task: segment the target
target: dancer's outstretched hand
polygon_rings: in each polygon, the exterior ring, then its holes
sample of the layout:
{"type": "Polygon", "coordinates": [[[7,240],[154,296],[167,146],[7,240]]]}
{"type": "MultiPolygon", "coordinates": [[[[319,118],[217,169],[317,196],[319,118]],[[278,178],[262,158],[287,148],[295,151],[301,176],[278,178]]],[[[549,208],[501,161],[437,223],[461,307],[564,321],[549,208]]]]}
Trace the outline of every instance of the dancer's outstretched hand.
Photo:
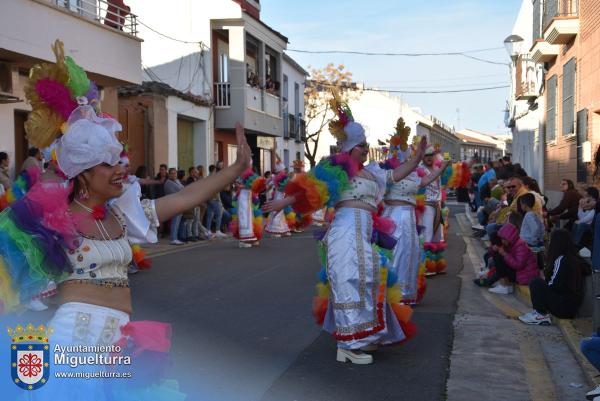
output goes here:
{"type": "Polygon", "coordinates": [[[236,156],[236,160],[234,164],[241,174],[244,171],[251,165],[251,151],[246,139],[244,128],[238,121],[235,126],[236,133],[237,149],[236,156]]]}
{"type": "Polygon", "coordinates": [[[262,211],[266,213],[273,212],[277,212],[284,209],[287,206],[289,206],[293,204],[295,200],[296,199],[292,196],[293,197],[287,197],[279,200],[275,200],[269,201],[264,204],[262,208],[262,211]]]}
{"type": "Polygon", "coordinates": [[[417,150],[416,155],[416,159],[420,161],[421,160],[423,159],[424,155],[428,145],[427,140],[428,139],[424,136],[420,141],[417,150]]]}

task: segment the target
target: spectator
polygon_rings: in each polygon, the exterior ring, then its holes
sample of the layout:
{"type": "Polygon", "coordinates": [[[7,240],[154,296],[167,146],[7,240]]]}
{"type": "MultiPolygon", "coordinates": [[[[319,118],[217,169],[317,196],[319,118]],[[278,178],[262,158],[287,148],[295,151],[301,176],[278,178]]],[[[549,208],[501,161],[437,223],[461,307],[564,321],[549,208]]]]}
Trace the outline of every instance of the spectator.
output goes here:
{"type": "MultiPolygon", "coordinates": [[[[483,188],[487,185],[488,181],[492,178],[496,178],[496,174],[495,170],[496,164],[493,162],[488,162],[486,172],[482,174],[478,182],[477,186],[479,195],[480,195],[483,188]]],[[[480,196],[477,199],[477,205],[482,207],[483,203],[483,198],[480,196]]]]}
{"type": "MultiPolygon", "coordinates": [[[[596,370],[600,371],[600,328],[599,326],[594,334],[590,337],[582,339],[581,343],[580,348],[583,354],[594,367],[596,370]]],[[[595,388],[586,393],[586,399],[596,401],[600,401],[600,385],[597,385],[595,388]]]]}
{"type": "Polygon", "coordinates": [[[470,183],[470,189],[472,196],[472,200],[470,196],[469,204],[472,211],[476,211],[478,207],[477,203],[478,195],[478,189],[477,184],[483,173],[483,167],[477,164],[473,168],[473,172],[471,176],[470,183]]]}
{"type": "Polygon", "coordinates": [[[524,216],[520,231],[520,238],[524,240],[530,248],[536,248],[544,246],[544,236],[545,230],[544,225],[539,215],[533,211],[537,199],[533,193],[526,193],[519,198],[518,202],[518,206],[524,216]]]}
{"type": "Polygon", "coordinates": [[[3,187],[4,190],[8,190],[11,186],[12,182],[9,175],[9,158],[7,152],[0,152],[0,183],[3,187]]]}
{"type": "Polygon", "coordinates": [[[574,222],[577,218],[577,214],[579,206],[579,200],[582,198],[578,191],[576,190],[572,181],[568,179],[563,179],[561,183],[561,190],[563,193],[563,197],[558,206],[548,211],[548,215],[551,221],[555,223],[559,222],[561,220],[566,220],[565,227],[567,229],[571,229],[574,222]]]}
{"type": "Polygon", "coordinates": [[[543,195],[536,180],[532,178],[527,176],[528,177],[521,177],[523,184],[527,190],[533,194],[542,206],[543,208],[546,204],[547,199],[543,196],[543,195]]]}
{"type": "Polygon", "coordinates": [[[490,180],[486,189],[483,194],[484,204],[477,212],[477,216],[479,223],[482,227],[477,228],[482,230],[488,223],[488,217],[495,211],[500,207],[501,201],[501,192],[495,191],[493,195],[489,187],[497,187],[497,181],[495,178],[490,180]]]}
{"type": "Polygon", "coordinates": [[[222,160],[218,160],[216,166],[216,170],[217,172],[222,170],[224,167],[224,162],[222,160]]]}
{"type": "Polygon", "coordinates": [[[28,151],[28,156],[23,163],[21,167],[21,171],[24,171],[32,167],[36,167],[43,171],[43,157],[41,151],[35,147],[31,147],[28,151]]]}
{"type": "MultiPolygon", "coordinates": [[[[504,223],[509,213],[514,212],[518,212],[518,198],[528,192],[526,188],[523,185],[521,178],[517,177],[511,177],[505,184],[509,206],[498,210],[490,216],[490,220],[495,219],[495,223],[489,223],[486,227],[486,231],[489,237],[494,232],[496,232],[504,223]]],[[[542,204],[536,200],[533,210],[535,212],[542,216],[542,204]]]]}
{"type": "Polygon", "coordinates": [[[159,198],[165,196],[164,188],[164,184],[168,178],[168,168],[166,164],[160,164],[159,169],[159,171],[156,176],[155,179],[161,183],[154,186],[154,196],[155,198],[159,198]]]}
{"type": "Polygon", "coordinates": [[[572,319],[583,301],[585,277],[591,273],[590,267],[582,258],[577,255],[577,250],[570,238],[569,231],[562,229],[553,230],[549,243],[547,263],[544,272],[545,280],[539,277],[533,279],[529,284],[532,304],[534,311],[519,317],[522,322],[528,324],[547,325],[551,324],[550,314],[560,318],[572,319]]]}
{"type": "MultiPolygon", "coordinates": [[[[219,193],[217,193],[212,199],[207,202],[206,221],[206,227],[210,232],[212,228],[213,216],[215,221],[215,236],[218,238],[224,238],[228,236],[221,231],[221,227],[223,211],[222,205],[220,199],[219,193]]],[[[209,176],[216,173],[216,165],[209,165],[209,176]]]]}
{"type": "Polygon", "coordinates": [[[580,249],[582,246],[581,242],[584,235],[591,231],[591,226],[596,215],[595,206],[600,195],[598,190],[593,187],[588,187],[585,191],[586,195],[579,201],[578,218],[574,223],[571,232],[572,240],[576,247],[580,249]]]}
{"type": "Polygon", "coordinates": [[[220,198],[223,208],[223,226],[227,228],[232,218],[233,201],[232,186],[228,185],[224,190],[220,192],[220,198]]]}
{"type": "Polygon", "coordinates": [[[489,289],[490,292],[498,294],[510,294],[514,290],[512,284],[515,282],[522,285],[528,285],[531,280],[539,275],[535,256],[534,255],[523,240],[519,238],[519,234],[517,228],[509,223],[503,225],[498,232],[498,236],[502,244],[492,245],[494,266],[496,270],[496,276],[499,281],[495,287],[489,289]]]}
{"type": "Polygon", "coordinates": [[[200,179],[204,178],[205,174],[204,166],[202,165],[198,165],[197,167],[198,175],[199,179],[200,179]]]}
{"type": "MultiPolygon", "coordinates": [[[[164,193],[167,195],[178,192],[183,189],[183,184],[179,181],[177,176],[178,174],[177,169],[171,167],[168,171],[168,178],[164,184],[164,193]]],[[[171,236],[171,245],[181,245],[184,243],[178,239],[179,229],[182,217],[182,214],[178,214],[172,218],[170,226],[171,236]]]]}

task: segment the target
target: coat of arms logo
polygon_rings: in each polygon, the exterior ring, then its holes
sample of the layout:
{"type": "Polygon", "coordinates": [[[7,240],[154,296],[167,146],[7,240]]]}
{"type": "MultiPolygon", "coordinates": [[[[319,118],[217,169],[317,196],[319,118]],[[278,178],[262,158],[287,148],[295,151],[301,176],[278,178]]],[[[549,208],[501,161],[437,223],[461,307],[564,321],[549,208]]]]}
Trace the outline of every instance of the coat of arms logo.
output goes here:
{"type": "Polygon", "coordinates": [[[18,324],[15,328],[8,328],[8,333],[11,338],[11,374],[13,382],[22,389],[29,390],[34,390],[39,388],[45,384],[49,379],[50,365],[48,337],[52,333],[52,329],[42,325],[36,327],[30,324],[24,327],[18,324]]]}

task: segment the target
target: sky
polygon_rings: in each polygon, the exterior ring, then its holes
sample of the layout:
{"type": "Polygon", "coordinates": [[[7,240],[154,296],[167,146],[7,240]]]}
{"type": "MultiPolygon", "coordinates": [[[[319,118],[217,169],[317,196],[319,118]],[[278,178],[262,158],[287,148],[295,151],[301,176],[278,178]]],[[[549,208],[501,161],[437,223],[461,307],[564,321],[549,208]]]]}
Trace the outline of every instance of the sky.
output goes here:
{"type": "MultiPolygon", "coordinates": [[[[306,0],[301,1],[261,0],[261,20],[289,38],[288,54],[304,67],[320,68],[331,62],[344,65],[352,73],[355,81],[374,88],[417,91],[454,90],[508,85],[510,81],[508,65],[510,61],[502,41],[511,34],[522,0],[374,0],[368,1],[350,0],[340,1],[306,0]],[[459,56],[411,57],[370,56],[331,54],[310,54],[293,52],[292,49],[307,50],[331,50],[416,53],[431,52],[459,52],[492,48],[496,49],[469,55],[507,64],[499,65],[480,62],[459,56]]],[[[510,88],[477,92],[436,94],[396,94],[412,106],[421,108],[424,114],[431,114],[458,129],[468,128],[492,134],[510,132],[504,125],[504,111],[510,88]]]]}

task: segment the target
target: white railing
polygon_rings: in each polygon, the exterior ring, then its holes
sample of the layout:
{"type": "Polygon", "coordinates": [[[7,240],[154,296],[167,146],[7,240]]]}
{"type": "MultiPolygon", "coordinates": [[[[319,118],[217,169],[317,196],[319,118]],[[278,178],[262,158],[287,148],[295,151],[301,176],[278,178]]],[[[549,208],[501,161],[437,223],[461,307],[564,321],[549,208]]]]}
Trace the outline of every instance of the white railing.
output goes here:
{"type": "Polygon", "coordinates": [[[266,92],[264,93],[265,105],[265,109],[264,111],[268,114],[275,117],[280,117],[279,97],[275,96],[266,92]]]}
{"type": "Polygon", "coordinates": [[[231,95],[230,91],[231,85],[229,82],[219,82],[215,84],[215,94],[214,103],[216,107],[223,107],[223,108],[231,106],[231,95]]]}
{"type": "Polygon", "coordinates": [[[248,85],[246,86],[247,106],[249,108],[258,111],[262,111],[262,90],[257,88],[252,87],[248,85]]]}
{"type": "Polygon", "coordinates": [[[92,19],[105,25],[132,35],[137,36],[137,16],[130,13],[130,8],[124,4],[122,0],[52,0],[57,6],[65,8],[86,18],[92,19]]]}

